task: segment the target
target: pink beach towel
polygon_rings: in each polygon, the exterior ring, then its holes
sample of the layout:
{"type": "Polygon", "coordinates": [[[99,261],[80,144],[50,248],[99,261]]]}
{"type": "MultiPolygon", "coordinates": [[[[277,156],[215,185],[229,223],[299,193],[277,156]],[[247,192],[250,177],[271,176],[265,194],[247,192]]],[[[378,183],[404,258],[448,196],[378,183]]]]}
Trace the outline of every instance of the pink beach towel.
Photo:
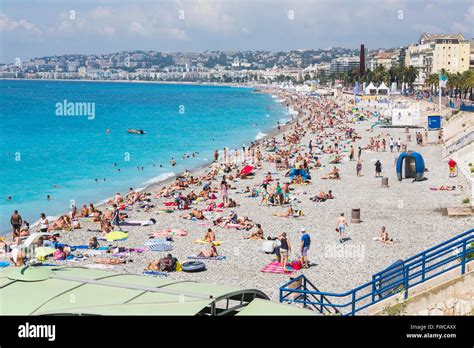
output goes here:
{"type": "Polygon", "coordinates": [[[239,224],[232,224],[230,223],[226,225],[225,228],[237,228],[235,229],[243,228],[243,226],[239,224]]]}
{"type": "Polygon", "coordinates": [[[276,261],[273,261],[271,262],[260,271],[264,273],[283,274],[290,274],[295,272],[296,271],[292,269],[287,267],[285,270],[282,268],[280,263],[276,261]]]}

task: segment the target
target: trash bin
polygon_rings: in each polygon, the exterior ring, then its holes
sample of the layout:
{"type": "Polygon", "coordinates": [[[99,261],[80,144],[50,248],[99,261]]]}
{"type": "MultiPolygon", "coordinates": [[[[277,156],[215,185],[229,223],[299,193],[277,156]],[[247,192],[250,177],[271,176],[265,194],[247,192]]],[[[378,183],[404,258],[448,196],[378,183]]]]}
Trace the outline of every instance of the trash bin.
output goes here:
{"type": "Polygon", "coordinates": [[[387,188],[388,186],[388,177],[382,177],[381,183],[382,181],[382,186],[383,188],[387,188]]]}
{"type": "Polygon", "coordinates": [[[351,223],[359,223],[361,222],[360,217],[360,209],[358,208],[356,209],[352,209],[351,218],[351,223]]]}

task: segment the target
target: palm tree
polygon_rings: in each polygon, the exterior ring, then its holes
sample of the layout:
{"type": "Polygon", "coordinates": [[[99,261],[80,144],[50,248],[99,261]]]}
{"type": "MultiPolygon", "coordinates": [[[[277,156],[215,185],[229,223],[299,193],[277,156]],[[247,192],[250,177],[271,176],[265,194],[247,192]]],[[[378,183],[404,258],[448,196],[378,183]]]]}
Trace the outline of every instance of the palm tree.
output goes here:
{"type": "Polygon", "coordinates": [[[403,76],[404,82],[407,82],[410,88],[413,89],[413,84],[416,79],[417,79],[418,75],[419,74],[417,69],[415,67],[411,66],[408,66],[403,68],[403,76]]]}
{"type": "Polygon", "coordinates": [[[390,75],[388,71],[386,70],[384,66],[380,65],[377,65],[373,73],[373,81],[379,84],[383,82],[387,84],[389,84],[390,79],[390,75]]]}
{"type": "Polygon", "coordinates": [[[430,74],[425,80],[425,84],[429,86],[431,94],[433,94],[436,92],[439,85],[439,78],[438,74],[430,74]]]}
{"type": "Polygon", "coordinates": [[[470,94],[470,100],[473,100],[474,79],[474,70],[470,69],[471,70],[464,71],[461,75],[460,79],[461,97],[463,93],[464,94],[464,98],[467,99],[467,95],[470,94]]]}

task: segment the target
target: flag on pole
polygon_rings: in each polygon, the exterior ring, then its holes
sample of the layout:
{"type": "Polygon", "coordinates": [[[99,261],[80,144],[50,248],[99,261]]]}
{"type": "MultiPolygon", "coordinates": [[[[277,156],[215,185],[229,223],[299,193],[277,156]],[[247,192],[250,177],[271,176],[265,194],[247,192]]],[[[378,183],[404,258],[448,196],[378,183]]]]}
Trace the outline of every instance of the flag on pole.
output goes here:
{"type": "Polygon", "coordinates": [[[445,75],[441,73],[439,75],[439,86],[442,87],[446,87],[446,85],[448,81],[448,77],[445,75]]]}

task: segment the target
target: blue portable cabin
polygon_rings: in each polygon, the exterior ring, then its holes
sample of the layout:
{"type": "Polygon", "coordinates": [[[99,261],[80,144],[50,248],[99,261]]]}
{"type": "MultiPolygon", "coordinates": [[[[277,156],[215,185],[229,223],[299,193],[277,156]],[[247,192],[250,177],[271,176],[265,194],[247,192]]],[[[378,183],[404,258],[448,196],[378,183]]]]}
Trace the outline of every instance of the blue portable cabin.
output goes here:
{"type": "Polygon", "coordinates": [[[408,151],[400,154],[398,158],[396,167],[398,180],[400,181],[404,178],[413,178],[417,181],[423,180],[425,170],[425,166],[423,157],[417,152],[408,151]]]}

